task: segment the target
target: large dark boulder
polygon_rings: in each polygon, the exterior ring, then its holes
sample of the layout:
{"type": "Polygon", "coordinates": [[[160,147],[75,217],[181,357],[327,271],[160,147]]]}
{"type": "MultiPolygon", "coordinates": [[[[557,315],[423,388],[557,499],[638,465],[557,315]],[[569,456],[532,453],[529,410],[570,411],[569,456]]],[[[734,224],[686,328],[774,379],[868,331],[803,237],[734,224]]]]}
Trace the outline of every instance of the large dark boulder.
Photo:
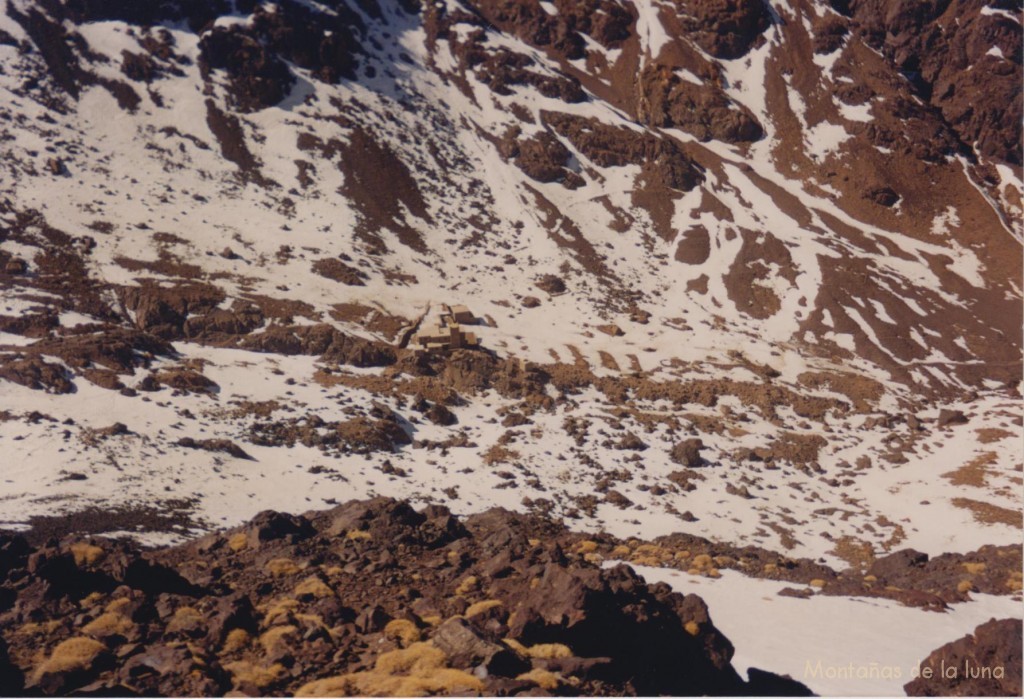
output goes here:
{"type": "Polygon", "coordinates": [[[1018,619],[992,619],[976,628],[972,633],[942,646],[931,653],[920,665],[921,675],[903,686],[908,696],[1022,696],[1022,622],[1018,619]],[[956,668],[955,676],[948,668],[956,668]]]}

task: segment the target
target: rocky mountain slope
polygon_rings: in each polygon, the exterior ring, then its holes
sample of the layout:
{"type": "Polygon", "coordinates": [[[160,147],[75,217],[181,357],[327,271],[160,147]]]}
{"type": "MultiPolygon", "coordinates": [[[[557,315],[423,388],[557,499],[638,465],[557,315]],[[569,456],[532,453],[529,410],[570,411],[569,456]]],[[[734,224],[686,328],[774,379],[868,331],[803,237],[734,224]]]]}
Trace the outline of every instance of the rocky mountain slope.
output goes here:
{"type": "MultiPolygon", "coordinates": [[[[163,545],[242,523],[264,509],[298,512],[383,495],[468,515],[496,506],[556,519],[619,541],[693,536],[724,555],[747,546],[859,580],[833,589],[858,592],[873,565],[903,548],[931,558],[977,556],[995,567],[984,594],[1019,595],[1021,580],[992,562],[999,550],[1019,560],[1022,520],[1021,438],[1022,42],[1020,0],[436,0],[213,0],[0,0],[0,438],[3,448],[0,527],[54,534],[99,532],[163,545]],[[444,303],[470,306],[481,348],[423,352],[409,338],[438,319],[444,303]]],[[[945,604],[964,600],[979,583],[952,577],[927,591],[945,604]]]]}
{"type": "MultiPolygon", "coordinates": [[[[647,584],[622,562],[647,560],[666,551],[679,560],[680,547],[620,542],[602,566],[601,543],[570,532],[561,523],[496,509],[460,520],[436,504],[417,511],[405,503],[378,497],[300,516],[266,511],[244,525],[175,547],[145,553],[132,543],[74,537],[33,546],[19,535],[0,538],[0,592],[7,610],[0,615],[0,672],[6,694],[137,696],[219,696],[231,691],[237,696],[418,696],[439,694],[532,695],[809,695],[803,684],[762,669],[749,669],[744,681],[730,663],[734,645],[717,629],[701,597],[678,594],[665,583],[647,584]]],[[[925,661],[938,667],[943,660],[1005,663],[1000,684],[917,680],[917,693],[934,694],[955,685],[994,694],[1011,693],[1020,680],[1020,624],[1006,620],[938,650],[925,661]]],[[[922,574],[920,563],[896,555],[876,572],[918,594],[937,577],[922,574]]],[[[693,553],[692,564],[709,555],[693,553]]]]}
{"type": "Polygon", "coordinates": [[[245,695],[282,694],[302,696],[561,693],[600,694],[723,694],[808,693],[800,684],[762,672],[746,684],[731,666],[732,644],[714,628],[701,598],[671,593],[667,585],[647,586],[625,566],[605,571],[560,548],[549,535],[560,532],[553,524],[495,510],[459,522],[443,507],[431,506],[418,513],[404,503],[379,500],[351,503],[308,519],[266,511],[246,526],[150,557],[129,546],[82,542],[28,549],[23,540],[4,541],[5,595],[17,590],[16,602],[3,620],[9,662],[30,693],[96,692],[103,695],[220,695],[234,688],[245,695]]]}

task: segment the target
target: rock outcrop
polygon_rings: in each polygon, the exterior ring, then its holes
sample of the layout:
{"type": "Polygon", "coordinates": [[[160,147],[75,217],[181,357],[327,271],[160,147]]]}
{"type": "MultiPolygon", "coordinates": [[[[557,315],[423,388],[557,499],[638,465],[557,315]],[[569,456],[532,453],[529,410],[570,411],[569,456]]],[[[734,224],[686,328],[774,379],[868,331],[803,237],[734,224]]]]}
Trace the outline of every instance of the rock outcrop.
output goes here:
{"type": "Polygon", "coordinates": [[[46,695],[77,693],[165,695],[296,694],[302,696],[484,693],[493,695],[758,694],[781,686],[793,693],[807,693],[798,683],[764,672],[745,683],[731,666],[732,645],[714,626],[706,604],[697,596],[675,594],[664,584],[648,585],[625,566],[605,570],[558,546],[562,524],[496,509],[461,520],[439,505],[416,511],[405,502],[380,498],[298,516],[265,511],[243,526],[172,548],[145,551],[121,541],[68,539],[30,547],[21,536],[0,536],[0,592],[10,603],[0,617],[0,674],[6,691],[46,695]]]}
{"type": "Polygon", "coordinates": [[[993,619],[980,625],[970,634],[946,644],[932,652],[920,665],[920,675],[904,686],[907,696],[1020,696],[1022,689],[1022,622],[1018,619],[993,619]]]}

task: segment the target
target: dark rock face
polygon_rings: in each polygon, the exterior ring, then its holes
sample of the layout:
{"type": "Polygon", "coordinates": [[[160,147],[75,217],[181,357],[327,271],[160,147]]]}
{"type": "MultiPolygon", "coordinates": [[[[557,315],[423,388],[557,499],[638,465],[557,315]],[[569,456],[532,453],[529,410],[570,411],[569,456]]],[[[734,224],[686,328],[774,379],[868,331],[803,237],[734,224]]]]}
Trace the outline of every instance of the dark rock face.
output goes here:
{"type": "MultiPolygon", "coordinates": [[[[1000,12],[984,14],[981,10],[991,4],[980,0],[935,0],[925,1],[851,0],[842,7],[854,20],[855,31],[870,45],[884,53],[910,78],[922,98],[940,111],[945,121],[968,147],[976,147],[981,154],[1015,164],[1021,164],[1022,86],[1022,25],[1000,12]],[[997,53],[989,52],[995,46],[997,53]]],[[[1007,2],[996,5],[1008,13],[1020,13],[1020,3],[1007,2]]]]}
{"type": "Polygon", "coordinates": [[[687,468],[691,468],[701,466],[704,462],[699,452],[705,447],[702,440],[698,438],[691,438],[679,442],[674,446],[671,452],[671,457],[673,461],[687,468]]]}
{"type": "Polygon", "coordinates": [[[693,161],[670,139],[658,137],[648,132],[638,132],[630,129],[610,126],[592,118],[586,118],[564,113],[544,111],[541,116],[545,123],[566,139],[587,158],[601,167],[617,167],[633,164],[641,166],[643,172],[664,187],[686,191],[694,188],[703,181],[703,175],[693,161]]]}
{"type": "Polygon", "coordinates": [[[74,385],[64,368],[58,364],[47,362],[39,356],[31,356],[27,357],[16,355],[0,356],[0,379],[4,379],[32,389],[41,390],[56,394],[69,393],[74,390],[74,385]]]}
{"type": "Polygon", "coordinates": [[[536,47],[548,49],[564,59],[575,60],[585,57],[586,43],[581,34],[586,34],[605,47],[614,48],[629,36],[634,17],[627,7],[609,0],[555,0],[556,14],[549,14],[537,0],[472,0],[468,4],[489,22],[536,47]]]}
{"type": "Polygon", "coordinates": [[[638,111],[642,119],[652,127],[677,127],[695,136],[702,141],[713,139],[736,143],[756,141],[762,137],[765,131],[755,117],[742,107],[734,103],[718,88],[705,84],[695,84],[682,79],[673,71],[664,66],[650,65],[644,69],[637,85],[638,93],[638,111]]]}
{"type": "Polygon", "coordinates": [[[954,425],[966,424],[969,420],[967,416],[960,410],[941,409],[936,423],[937,427],[941,428],[954,425]]]}
{"type": "Polygon", "coordinates": [[[502,48],[488,51],[475,42],[468,45],[460,43],[454,52],[464,57],[469,66],[475,66],[478,80],[488,85],[497,95],[512,95],[512,86],[533,85],[543,96],[559,99],[568,103],[579,103],[586,100],[586,94],[577,79],[569,77],[548,75],[531,68],[536,63],[531,57],[502,48]]]}
{"type": "Polygon", "coordinates": [[[256,39],[237,28],[217,27],[203,36],[200,42],[202,64],[206,70],[225,70],[230,82],[231,107],[240,112],[251,112],[277,104],[287,95],[294,79],[287,67],[276,54],[269,51],[256,39]]]}
{"type": "Polygon", "coordinates": [[[570,156],[568,149],[554,136],[545,130],[538,134],[522,140],[518,141],[518,153],[515,157],[515,163],[524,173],[532,179],[539,182],[549,182],[560,181],[565,178],[567,171],[564,167],[570,156]]]}
{"type": "MultiPolygon", "coordinates": [[[[445,507],[431,506],[418,511],[403,502],[379,497],[301,516],[266,511],[242,527],[169,549],[144,551],[126,542],[66,540],[34,548],[17,535],[0,537],[0,592],[12,601],[0,615],[0,675],[5,693],[20,691],[23,675],[34,694],[78,693],[163,695],[290,694],[321,696],[349,682],[363,694],[402,694],[393,683],[413,678],[433,682],[429,667],[411,673],[403,662],[428,658],[447,680],[466,684],[463,690],[491,695],[551,692],[562,694],[761,694],[787,681],[765,672],[746,684],[731,667],[732,645],[715,628],[701,599],[672,593],[665,584],[649,586],[623,565],[607,572],[558,546],[568,534],[562,524],[494,509],[460,522],[445,507]]],[[[783,684],[799,694],[800,685],[783,684]]]]}
{"type": "Polygon", "coordinates": [[[747,53],[771,22],[767,4],[761,0],[676,0],[687,15],[686,23],[698,45],[714,57],[728,59],[737,58],[747,53]]]}
{"type": "Polygon", "coordinates": [[[920,676],[905,685],[904,689],[909,696],[1020,696],[1022,689],[1022,621],[1017,619],[993,619],[975,628],[973,633],[946,644],[931,653],[920,665],[922,673],[930,667],[931,677],[920,676]],[[957,668],[956,677],[945,677],[941,670],[943,668],[957,668]]]}

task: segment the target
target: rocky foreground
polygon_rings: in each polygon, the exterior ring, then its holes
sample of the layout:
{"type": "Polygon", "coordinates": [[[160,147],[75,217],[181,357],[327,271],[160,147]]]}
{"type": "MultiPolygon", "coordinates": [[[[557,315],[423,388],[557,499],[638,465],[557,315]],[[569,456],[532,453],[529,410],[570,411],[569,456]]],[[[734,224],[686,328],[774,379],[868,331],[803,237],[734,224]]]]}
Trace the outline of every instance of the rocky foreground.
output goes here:
{"type": "MultiPolygon", "coordinates": [[[[302,696],[472,694],[497,695],[808,695],[807,687],[788,678],[752,669],[745,682],[730,664],[734,646],[715,628],[706,605],[698,596],[675,593],[665,584],[648,585],[626,565],[600,567],[603,561],[616,558],[669,565],[687,560],[693,574],[715,575],[717,565],[758,565],[765,576],[806,575],[807,560],[762,564],[763,551],[735,551],[744,564],[729,556],[685,553],[668,540],[649,543],[587,539],[548,519],[496,509],[462,519],[436,504],[417,511],[404,502],[378,497],[300,516],[265,511],[246,525],[170,548],[145,550],[130,542],[75,537],[34,544],[21,535],[0,535],[0,682],[5,694],[54,695],[297,695],[302,696]]],[[[1006,681],[977,684],[962,676],[955,688],[936,681],[914,687],[924,694],[962,693],[1020,694],[1020,622],[1007,621],[936,651],[929,660],[999,657],[1007,668],[1006,681]]],[[[1019,551],[988,552],[990,563],[943,565],[905,554],[881,560],[891,579],[938,590],[942,570],[960,569],[960,576],[997,579],[1020,564],[1019,551]]],[[[849,575],[816,581],[813,587],[835,587],[849,575]]]]}

